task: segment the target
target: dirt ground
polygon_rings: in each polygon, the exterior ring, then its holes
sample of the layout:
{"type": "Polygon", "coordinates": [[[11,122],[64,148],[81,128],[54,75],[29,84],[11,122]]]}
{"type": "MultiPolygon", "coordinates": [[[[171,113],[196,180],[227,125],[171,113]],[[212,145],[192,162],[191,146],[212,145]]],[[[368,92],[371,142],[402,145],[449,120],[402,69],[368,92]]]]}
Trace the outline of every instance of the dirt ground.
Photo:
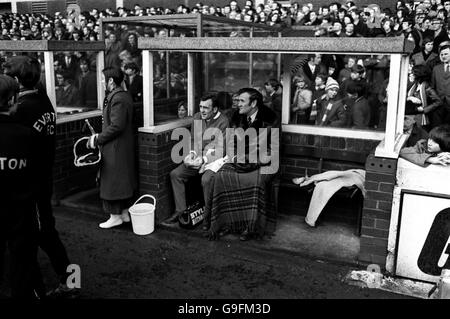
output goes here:
{"type": "MultiPolygon", "coordinates": [[[[84,213],[76,210],[57,207],[55,211],[57,226],[72,263],[79,265],[81,270],[81,298],[87,299],[98,298],[197,299],[299,299],[322,298],[355,298],[359,299],[376,298],[389,299],[406,297],[382,291],[351,286],[342,282],[342,278],[351,270],[357,269],[353,266],[311,259],[286,253],[259,249],[248,242],[241,242],[232,236],[216,241],[210,241],[197,235],[166,229],[157,228],[152,234],[145,236],[134,235],[129,224],[113,229],[105,230],[98,228],[98,223],[104,221],[101,217],[84,213]]],[[[41,251],[39,258],[46,283],[50,289],[56,285],[56,277],[46,256],[41,251]]],[[[7,294],[7,289],[4,283],[0,288],[0,294],[7,294]]]]}

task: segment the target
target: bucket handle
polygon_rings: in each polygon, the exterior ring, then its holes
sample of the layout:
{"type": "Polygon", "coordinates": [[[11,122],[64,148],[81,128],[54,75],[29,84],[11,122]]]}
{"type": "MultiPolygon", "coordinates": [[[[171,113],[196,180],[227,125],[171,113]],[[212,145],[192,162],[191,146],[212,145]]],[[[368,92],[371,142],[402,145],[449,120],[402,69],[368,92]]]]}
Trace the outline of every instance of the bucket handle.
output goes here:
{"type": "Polygon", "coordinates": [[[151,195],[145,194],[146,195],[142,195],[132,206],[136,205],[140,200],[146,197],[148,197],[152,198],[154,202],[154,206],[156,207],[156,201],[155,197],[151,195]]]}

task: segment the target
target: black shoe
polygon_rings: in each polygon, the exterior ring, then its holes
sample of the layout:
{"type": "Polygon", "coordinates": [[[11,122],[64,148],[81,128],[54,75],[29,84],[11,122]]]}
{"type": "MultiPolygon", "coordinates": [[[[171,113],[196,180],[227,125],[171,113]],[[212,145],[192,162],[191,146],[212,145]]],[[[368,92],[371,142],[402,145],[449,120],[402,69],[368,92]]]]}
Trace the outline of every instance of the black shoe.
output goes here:
{"type": "Polygon", "coordinates": [[[170,217],[161,223],[164,225],[168,225],[170,226],[174,224],[178,223],[179,214],[177,213],[174,214],[170,217]]]}
{"type": "Polygon", "coordinates": [[[222,237],[230,233],[230,229],[226,228],[224,229],[223,230],[219,232],[219,236],[222,237]]]}
{"type": "Polygon", "coordinates": [[[58,287],[48,292],[46,296],[49,299],[76,299],[80,297],[80,289],[74,288],[69,288],[64,284],[60,284],[58,287]]]}
{"type": "Polygon", "coordinates": [[[248,241],[250,238],[251,237],[249,232],[247,231],[249,230],[246,230],[242,232],[239,238],[242,241],[248,241]]]}

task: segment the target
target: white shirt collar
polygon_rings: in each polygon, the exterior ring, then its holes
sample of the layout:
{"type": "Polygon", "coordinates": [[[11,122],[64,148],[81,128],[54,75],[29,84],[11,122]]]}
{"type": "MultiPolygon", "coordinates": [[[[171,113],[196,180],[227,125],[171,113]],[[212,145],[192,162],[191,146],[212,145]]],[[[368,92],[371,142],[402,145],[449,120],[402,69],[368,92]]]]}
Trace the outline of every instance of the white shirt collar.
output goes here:
{"type": "Polygon", "coordinates": [[[252,124],[254,121],[255,121],[257,113],[258,113],[258,109],[257,111],[253,113],[253,114],[249,116],[251,119],[252,124]]]}
{"type": "Polygon", "coordinates": [[[206,121],[209,122],[211,120],[217,120],[221,114],[221,113],[219,110],[217,113],[212,119],[206,121]]]}

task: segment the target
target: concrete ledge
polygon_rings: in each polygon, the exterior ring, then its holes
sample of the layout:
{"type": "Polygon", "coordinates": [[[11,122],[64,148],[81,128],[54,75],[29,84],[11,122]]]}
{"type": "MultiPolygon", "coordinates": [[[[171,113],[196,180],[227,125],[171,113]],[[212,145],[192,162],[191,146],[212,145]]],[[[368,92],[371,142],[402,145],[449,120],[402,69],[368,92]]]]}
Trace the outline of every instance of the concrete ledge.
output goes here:
{"type": "Polygon", "coordinates": [[[262,37],[254,38],[238,37],[230,38],[218,37],[196,38],[138,38],[138,48],[141,49],[155,51],[163,50],[197,52],[264,52],[287,53],[302,53],[333,52],[359,54],[410,54],[414,48],[402,37],[382,38],[345,38],[345,42],[342,38],[318,37],[262,37]]]}

